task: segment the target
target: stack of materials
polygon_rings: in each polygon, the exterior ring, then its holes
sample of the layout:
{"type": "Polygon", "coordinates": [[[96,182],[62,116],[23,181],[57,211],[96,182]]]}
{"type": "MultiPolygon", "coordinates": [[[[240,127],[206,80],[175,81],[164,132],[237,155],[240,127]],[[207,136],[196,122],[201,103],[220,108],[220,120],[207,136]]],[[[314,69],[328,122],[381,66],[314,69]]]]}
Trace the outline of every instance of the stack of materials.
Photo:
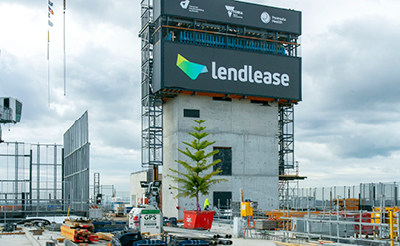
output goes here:
{"type": "Polygon", "coordinates": [[[359,210],[359,199],[353,198],[348,198],[344,201],[346,201],[346,210],[359,210]]]}
{"type": "Polygon", "coordinates": [[[78,220],[67,220],[65,221],[63,226],[61,226],[61,235],[65,238],[73,242],[79,242],[77,243],[86,242],[91,242],[98,241],[98,236],[94,234],[93,229],[94,231],[94,227],[93,225],[90,221],[81,219],[76,219],[78,220]]]}
{"type": "Polygon", "coordinates": [[[274,230],[278,229],[278,222],[277,220],[259,219],[255,219],[255,229],[258,230],[274,230]]]}
{"type": "Polygon", "coordinates": [[[359,208],[359,199],[353,198],[346,198],[345,200],[341,199],[338,200],[336,199],[333,200],[335,206],[339,201],[339,210],[343,211],[344,210],[358,210],[359,208]]]}

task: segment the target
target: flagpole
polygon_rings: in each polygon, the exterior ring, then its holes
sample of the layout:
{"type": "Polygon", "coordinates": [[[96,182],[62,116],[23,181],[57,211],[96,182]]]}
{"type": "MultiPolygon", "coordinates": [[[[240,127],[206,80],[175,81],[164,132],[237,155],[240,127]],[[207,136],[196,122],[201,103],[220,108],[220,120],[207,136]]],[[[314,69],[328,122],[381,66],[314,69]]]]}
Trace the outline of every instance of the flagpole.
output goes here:
{"type": "Polygon", "coordinates": [[[48,32],[47,35],[48,33],[47,46],[47,55],[48,71],[48,75],[47,73],[48,79],[48,106],[50,106],[50,68],[49,51],[49,43],[50,45],[49,36],[49,30],[48,28],[48,32]]]}
{"type": "Polygon", "coordinates": [[[48,20],[47,41],[47,52],[48,70],[48,106],[50,106],[50,67],[49,50],[50,39],[49,36],[49,30],[50,30],[49,26],[52,27],[53,25],[53,24],[50,20],[50,16],[55,14],[51,8],[53,5],[54,4],[50,1],[52,0],[48,0],[48,20]]]}
{"type": "Polygon", "coordinates": [[[66,0],[63,0],[63,42],[64,60],[64,96],[66,96],[66,50],[65,33],[65,20],[66,4],[66,0]]]}

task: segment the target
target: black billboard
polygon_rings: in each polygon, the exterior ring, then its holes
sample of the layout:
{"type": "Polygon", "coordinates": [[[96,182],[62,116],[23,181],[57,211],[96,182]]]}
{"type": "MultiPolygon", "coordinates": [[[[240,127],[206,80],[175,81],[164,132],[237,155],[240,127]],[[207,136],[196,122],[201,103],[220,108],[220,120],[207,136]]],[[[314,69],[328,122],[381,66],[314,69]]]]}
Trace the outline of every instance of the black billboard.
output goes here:
{"type": "Polygon", "coordinates": [[[281,55],[266,54],[212,47],[195,46],[188,44],[166,41],[163,40],[154,47],[153,91],[156,92],[162,89],[173,89],[230,94],[265,97],[271,98],[295,100],[301,101],[301,58],[281,55]]]}
{"type": "Polygon", "coordinates": [[[261,5],[229,0],[154,0],[154,19],[157,19],[161,15],[176,16],[213,21],[222,23],[261,28],[301,35],[301,12],[287,9],[284,9],[261,5]]]}

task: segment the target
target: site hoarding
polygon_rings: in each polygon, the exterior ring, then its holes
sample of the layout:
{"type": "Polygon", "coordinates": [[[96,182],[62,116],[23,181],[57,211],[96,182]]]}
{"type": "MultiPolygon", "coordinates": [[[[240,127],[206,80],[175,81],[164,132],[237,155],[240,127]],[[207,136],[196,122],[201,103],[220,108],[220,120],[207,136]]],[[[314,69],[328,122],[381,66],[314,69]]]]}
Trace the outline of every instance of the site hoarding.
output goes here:
{"type": "Polygon", "coordinates": [[[156,92],[162,89],[172,89],[207,92],[253,96],[301,101],[301,58],[288,56],[270,54],[266,54],[212,47],[197,46],[163,40],[157,44],[154,49],[153,91],[156,92]]]}
{"type": "Polygon", "coordinates": [[[174,16],[211,21],[221,23],[244,26],[260,28],[284,32],[301,35],[301,12],[293,10],[272,7],[268,6],[229,0],[154,0],[154,20],[161,16],[174,16]]]}

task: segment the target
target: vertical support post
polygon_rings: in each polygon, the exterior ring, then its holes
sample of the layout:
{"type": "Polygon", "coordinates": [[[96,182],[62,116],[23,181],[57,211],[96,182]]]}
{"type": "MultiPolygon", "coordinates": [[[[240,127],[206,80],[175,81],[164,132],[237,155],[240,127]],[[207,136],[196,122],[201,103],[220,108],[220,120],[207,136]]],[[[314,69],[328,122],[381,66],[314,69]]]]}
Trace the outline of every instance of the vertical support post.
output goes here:
{"type": "Polygon", "coordinates": [[[340,221],[339,216],[339,196],[335,197],[337,198],[336,210],[337,218],[336,230],[337,236],[336,234],[337,238],[337,242],[339,243],[340,242],[339,237],[340,233],[339,226],[339,219],[340,221]]]}
{"type": "Polygon", "coordinates": [[[66,185],[64,175],[64,148],[62,148],[61,151],[61,173],[62,187],[62,191],[63,207],[63,212],[64,210],[65,212],[67,203],[66,204],[67,199],[65,189],[66,191],[66,185]]]}
{"type": "Polygon", "coordinates": [[[307,197],[307,224],[306,222],[307,228],[307,235],[309,241],[311,237],[310,233],[311,234],[310,216],[310,199],[311,199],[308,195],[307,197]]]}
{"type": "Polygon", "coordinates": [[[393,212],[395,212],[392,209],[390,210],[389,211],[390,228],[390,241],[391,239],[390,244],[392,246],[394,246],[394,219],[393,212]]]}
{"type": "Polygon", "coordinates": [[[19,178],[18,175],[19,168],[18,163],[18,142],[15,142],[15,177],[14,190],[15,200],[15,204],[18,204],[18,192],[19,194],[18,187],[18,183],[19,185],[18,178],[19,178]]]}
{"type": "Polygon", "coordinates": [[[287,214],[286,218],[287,217],[286,221],[287,225],[286,230],[287,228],[287,234],[289,239],[289,220],[290,222],[289,217],[290,217],[289,212],[289,198],[288,200],[289,194],[289,188],[290,184],[288,183],[290,182],[288,179],[287,184],[287,191],[286,198],[287,210],[287,214]]]}
{"type": "Polygon", "coordinates": [[[30,165],[29,170],[29,198],[30,202],[29,202],[32,207],[32,199],[33,201],[32,192],[32,181],[33,183],[32,176],[33,165],[32,162],[32,156],[33,152],[31,148],[30,150],[29,165],[30,165]]]}
{"type": "Polygon", "coordinates": [[[396,219],[396,225],[397,239],[397,241],[400,234],[400,213],[398,212],[395,213],[396,219]]]}
{"type": "Polygon", "coordinates": [[[398,204],[398,188],[396,182],[394,182],[394,206],[397,206],[398,204]]]}
{"type": "Polygon", "coordinates": [[[53,173],[54,177],[54,182],[53,186],[54,185],[53,189],[54,195],[53,193],[54,202],[55,204],[57,197],[57,146],[58,145],[54,144],[54,174],[53,173]]]}
{"type": "Polygon", "coordinates": [[[384,197],[385,196],[381,195],[380,206],[380,220],[379,231],[379,235],[382,237],[383,230],[382,225],[385,221],[385,210],[384,201],[384,197]]]}
{"type": "Polygon", "coordinates": [[[363,221],[362,212],[360,209],[359,214],[359,219],[360,217],[359,223],[360,221],[359,228],[359,235],[361,238],[362,232],[362,225],[363,227],[362,223],[363,221]]]}
{"type": "Polygon", "coordinates": [[[39,209],[40,203],[39,205],[40,197],[40,146],[41,145],[37,144],[37,163],[36,161],[37,169],[37,188],[37,192],[36,213],[37,213],[36,216],[39,216],[39,209]]]}

